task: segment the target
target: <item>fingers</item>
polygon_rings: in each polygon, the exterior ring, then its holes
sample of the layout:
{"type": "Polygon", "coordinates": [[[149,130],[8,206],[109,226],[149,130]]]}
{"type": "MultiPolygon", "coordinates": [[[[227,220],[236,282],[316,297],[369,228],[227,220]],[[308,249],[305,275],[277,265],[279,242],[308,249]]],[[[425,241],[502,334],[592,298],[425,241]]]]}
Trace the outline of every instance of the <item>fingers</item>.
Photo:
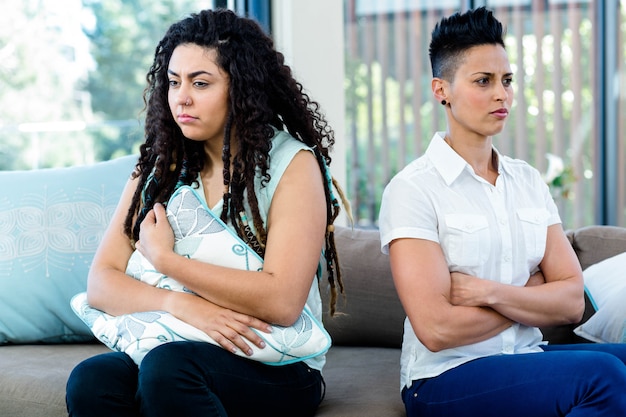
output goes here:
{"type": "Polygon", "coordinates": [[[246,330],[237,331],[233,329],[227,331],[217,332],[215,334],[210,336],[225,349],[230,351],[233,353],[242,352],[248,356],[252,356],[254,352],[251,345],[255,345],[262,350],[265,346],[264,341],[250,329],[246,327],[246,330]],[[244,335],[241,333],[247,333],[244,335]]]}
{"type": "Polygon", "coordinates": [[[150,210],[146,215],[142,221],[141,223],[141,227],[145,227],[147,225],[152,225],[156,223],[156,217],[154,211],[155,210],[150,210]]]}
{"type": "Polygon", "coordinates": [[[545,279],[543,273],[539,271],[532,275],[531,275],[529,279],[525,285],[527,287],[536,286],[540,285],[545,284],[545,279]]]}
{"type": "Polygon", "coordinates": [[[235,353],[239,350],[250,357],[254,352],[251,345],[253,345],[261,349],[265,348],[266,345],[264,341],[253,329],[254,328],[265,333],[271,333],[271,326],[264,322],[253,317],[230,311],[228,315],[227,322],[209,334],[213,339],[225,349],[235,353]]]}
{"type": "Polygon", "coordinates": [[[142,222],[141,226],[148,225],[153,225],[167,219],[165,208],[161,203],[155,203],[152,209],[148,211],[142,222]]]}
{"type": "Polygon", "coordinates": [[[164,206],[160,203],[155,203],[152,210],[150,211],[152,212],[156,222],[166,221],[167,219],[166,211],[164,206]]]}
{"type": "Polygon", "coordinates": [[[141,224],[139,234],[139,238],[134,247],[147,258],[155,267],[159,266],[154,262],[158,262],[166,252],[173,250],[175,238],[171,227],[167,218],[167,214],[164,206],[156,202],[152,208],[146,215],[141,224]]]}

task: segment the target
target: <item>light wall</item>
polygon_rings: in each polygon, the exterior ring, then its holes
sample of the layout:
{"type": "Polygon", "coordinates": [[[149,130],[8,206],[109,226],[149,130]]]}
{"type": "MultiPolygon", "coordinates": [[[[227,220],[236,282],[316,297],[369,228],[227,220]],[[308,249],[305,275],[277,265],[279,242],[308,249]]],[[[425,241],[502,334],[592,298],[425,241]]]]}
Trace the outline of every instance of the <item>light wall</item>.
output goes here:
{"type": "MultiPolygon", "coordinates": [[[[296,78],[303,86],[312,99],[318,102],[335,133],[336,142],[333,150],[331,172],[345,191],[346,187],[346,153],[345,126],[344,73],[343,2],[338,0],[272,0],[272,33],[277,47],[284,55],[296,78]]],[[[345,224],[346,220],[343,216],[337,223],[345,224]]]]}

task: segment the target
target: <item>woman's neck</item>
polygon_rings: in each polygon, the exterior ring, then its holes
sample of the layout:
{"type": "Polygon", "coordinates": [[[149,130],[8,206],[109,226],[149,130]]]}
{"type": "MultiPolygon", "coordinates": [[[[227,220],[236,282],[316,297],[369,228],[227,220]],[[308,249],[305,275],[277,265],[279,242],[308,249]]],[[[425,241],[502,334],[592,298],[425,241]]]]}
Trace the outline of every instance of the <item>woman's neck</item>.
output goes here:
{"type": "Polygon", "coordinates": [[[472,167],[476,175],[481,177],[490,183],[494,185],[498,175],[498,162],[497,155],[493,150],[491,137],[478,138],[474,140],[466,140],[465,138],[453,137],[447,132],[444,139],[448,145],[472,167]]]}

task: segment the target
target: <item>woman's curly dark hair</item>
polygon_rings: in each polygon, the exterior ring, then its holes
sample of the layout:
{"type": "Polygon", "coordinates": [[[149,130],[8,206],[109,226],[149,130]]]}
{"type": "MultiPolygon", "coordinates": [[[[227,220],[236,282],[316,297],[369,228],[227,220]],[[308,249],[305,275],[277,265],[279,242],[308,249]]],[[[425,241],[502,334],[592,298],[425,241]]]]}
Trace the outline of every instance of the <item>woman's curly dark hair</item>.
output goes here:
{"type": "Polygon", "coordinates": [[[266,229],[261,218],[254,186],[255,174],[260,173],[264,185],[271,179],[268,170],[268,157],[274,134],[273,129],[286,130],[295,138],[312,148],[324,177],[327,211],[327,223],[325,257],[331,291],[330,312],[334,314],[338,286],[343,294],[343,288],[334,241],[333,223],[339,213],[339,204],[332,191],[333,184],[344,201],[343,193],[326,172],[331,161],[329,150],[334,145],[334,133],[321,113],[318,105],[303,90],[302,85],[295,80],[281,53],[275,50],[272,39],[252,20],[238,16],[230,10],[203,10],[172,25],[156,48],[154,61],[147,75],[148,85],[144,93],[146,109],[145,131],[146,141],[140,148],[140,156],[133,175],[139,182],[125,221],[125,232],[133,242],[138,240],[140,225],[146,214],[156,202],[166,203],[179,184],[193,184],[206,163],[203,143],[186,139],[175,121],[168,106],[168,65],[174,49],[181,44],[194,44],[216,51],[218,65],[230,77],[229,96],[230,111],[224,134],[223,159],[224,199],[223,220],[230,223],[244,240],[262,250],[266,240],[266,229]],[[244,209],[244,193],[248,200],[256,236],[243,223],[239,215],[244,209]],[[231,156],[231,141],[236,141],[237,154],[231,156]]]}

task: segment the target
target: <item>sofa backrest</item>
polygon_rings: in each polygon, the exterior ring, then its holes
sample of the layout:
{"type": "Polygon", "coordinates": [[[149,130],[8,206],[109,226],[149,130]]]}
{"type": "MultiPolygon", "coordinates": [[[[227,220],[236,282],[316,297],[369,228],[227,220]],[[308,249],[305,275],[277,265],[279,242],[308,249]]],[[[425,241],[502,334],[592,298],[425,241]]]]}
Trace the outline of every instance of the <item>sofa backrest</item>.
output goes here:
{"type": "Polygon", "coordinates": [[[323,321],[333,340],[333,345],[393,347],[401,347],[405,314],[396,292],[391,273],[388,256],[381,253],[379,230],[336,227],[335,238],[345,290],[345,297],[339,295],[337,303],[337,313],[331,318],[328,313],[329,289],[325,274],[320,286],[325,310],[323,321]]]}
{"type": "Polygon", "coordinates": [[[577,255],[583,270],[591,265],[618,254],[626,251],[626,228],[613,226],[589,226],[567,231],[567,235],[577,255]]]}
{"type": "MultiPolygon", "coordinates": [[[[345,297],[338,296],[337,313],[332,319],[326,310],[324,314],[324,323],[332,338],[334,345],[397,347],[401,346],[405,314],[397,295],[391,274],[388,256],[381,254],[379,230],[336,227],[335,237],[345,288],[345,297]]],[[[622,252],[626,251],[626,228],[609,226],[590,226],[567,231],[567,236],[577,255],[583,269],[593,264],[622,252]]],[[[572,332],[578,324],[541,328],[544,338],[552,343],[574,343],[586,341],[572,332]]],[[[329,296],[328,283],[323,279],[321,287],[323,301],[327,311],[329,296]]],[[[593,307],[588,299],[586,309],[582,322],[586,321],[594,312],[593,307]]]]}
{"type": "MultiPolygon", "coordinates": [[[[68,300],[75,294],[85,290],[88,268],[100,238],[118,201],[120,193],[136,161],[136,155],[89,166],[30,171],[0,171],[0,343],[64,342],[92,339],[91,333],[71,311],[68,300]]],[[[395,290],[387,256],[380,252],[379,230],[336,227],[335,236],[345,288],[345,297],[339,296],[336,315],[332,318],[325,311],[324,322],[336,345],[401,347],[405,315],[395,290]]],[[[590,226],[566,232],[583,268],[626,250],[626,228],[607,226],[590,226]]],[[[328,306],[328,281],[322,280],[321,286],[324,305],[328,306]]],[[[565,342],[571,333],[570,329],[560,328],[562,334],[565,342]]],[[[552,341],[552,333],[546,337],[552,341]]]]}

